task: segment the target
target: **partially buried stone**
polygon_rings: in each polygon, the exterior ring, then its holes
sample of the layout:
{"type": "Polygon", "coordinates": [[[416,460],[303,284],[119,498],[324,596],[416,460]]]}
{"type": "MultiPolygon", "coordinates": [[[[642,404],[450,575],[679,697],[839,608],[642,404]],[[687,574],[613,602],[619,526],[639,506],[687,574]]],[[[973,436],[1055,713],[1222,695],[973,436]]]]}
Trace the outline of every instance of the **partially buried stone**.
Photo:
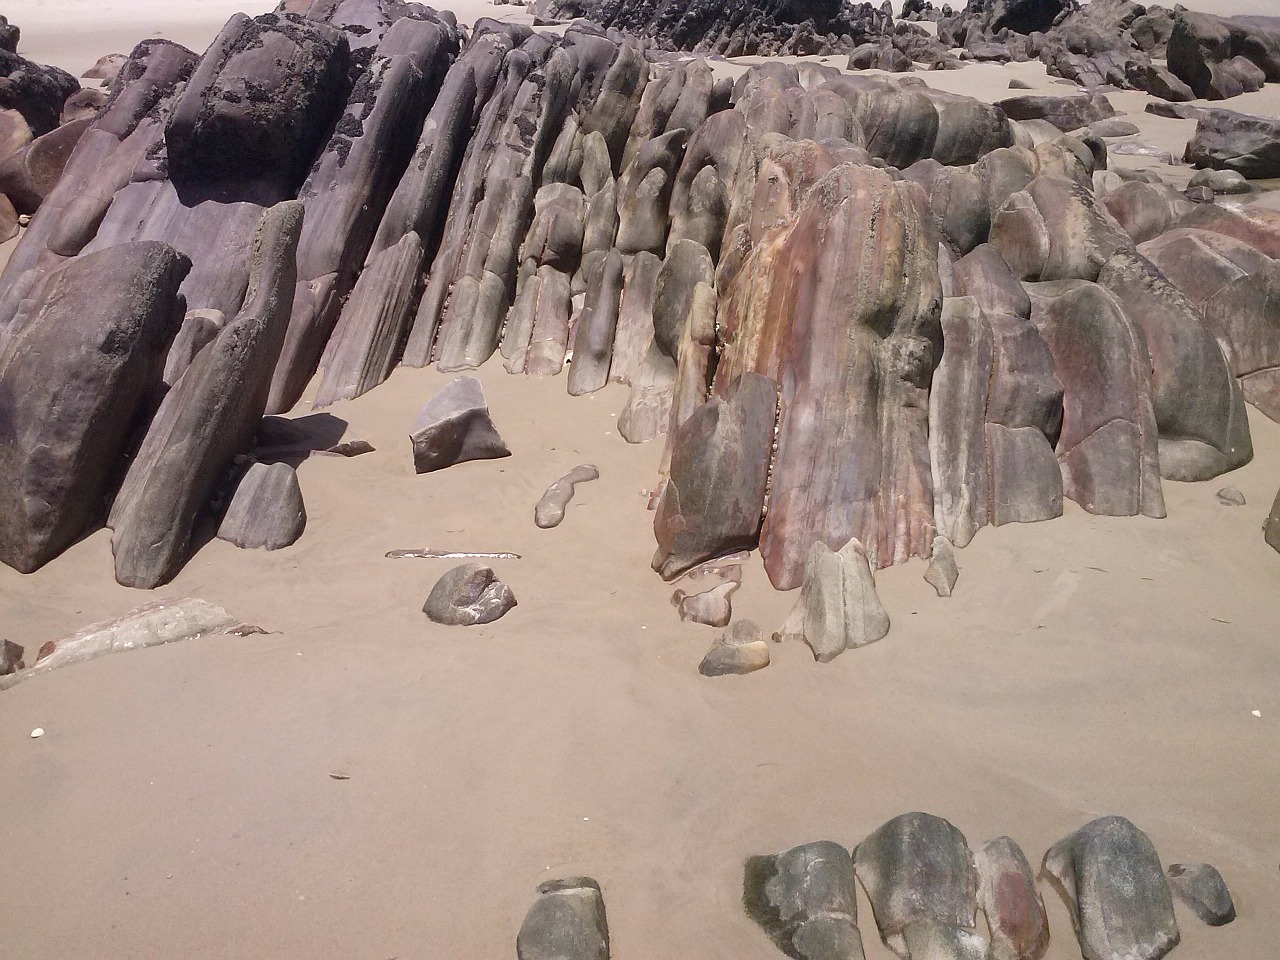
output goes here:
{"type": "Polygon", "coordinates": [[[741,620],[736,622],[713,644],[704,657],[698,671],[704,676],[710,677],[745,674],[767,667],[770,662],[770,650],[759,626],[749,620],[741,620]]]}
{"type": "Polygon", "coordinates": [[[1168,866],[1167,875],[1171,889],[1182,900],[1207,924],[1213,926],[1225,925],[1235,919],[1236,913],[1232,897],[1219,871],[1208,863],[1180,863],[1168,866]]]}
{"type": "Polygon", "coordinates": [[[1224,505],[1231,506],[1245,506],[1246,500],[1242,492],[1233,487],[1224,487],[1217,492],[1216,497],[1218,501],[1224,505]]]}
{"type": "Polygon", "coordinates": [[[1251,189],[1249,182],[1245,177],[1235,170],[1222,170],[1202,169],[1193,174],[1188,183],[1189,187],[1206,187],[1215,194],[1236,194],[1249,193],[1251,189]]]}
{"type": "Polygon", "coordinates": [[[6,639],[0,645],[0,676],[4,676],[24,669],[25,665],[23,659],[24,647],[6,639]]]}
{"type": "Polygon", "coordinates": [[[948,539],[938,535],[933,542],[933,554],[923,578],[935,589],[939,597],[950,597],[959,574],[952,545],[948,539]]]}
{"type": "Polygon", "coordinates": [[[540,499],[535,508],[535,523],[541,529],[555,528],[563,520],[567,506],[574,496],[577,484],[598,479],[600,475],[595,465],[585,464],[576,467],[551,485],[540,499]]]}
{"type": "Polygon", "coordinates": [[[412,443],[415,473],[422,474],[470,460],[503,458],[511,454],[493,423],[479,381],[473,377],[457,377],[435,394],[423,408],[414,424],[410,437],[412,443]]]}
{"type": "Polygon", "coordinates": [[[673,596],[673,604],[677,606],[682,621],[689,621],[718,627],[722,627],[728,624],[732,615],[731,596],[740,586],[740,582],[730,581],[718,585],[708,590],[694,594],[687,594],[682,590],[676,590],[673,596]]]}
{"type": "Polygon", "coordinates": [[[1280,493],[1278,493],[1271,510],[1270,514],[1264,524],[1264,536],[1267,543],[1276,550],[1280,552],[1280,493]]]}
{"type": "Polygon", "coordinates": [[[991,960],[1036,960],[1044,954],[1049,942],[1049,927],[1044,905],[1036,886],[1036,879],[1024,853],[1017,843],[1006,835],[987,842],[975,856],[975,864],[979,877],[978,905],[986,916],[991,938],[990,946],[991,960]]]}
{"type": "Polygon", "coordinates": [[[537,888],[539,896],[527,914],[519,932],[516,945],[518,960],[609,960],[609,935],[603,899],[598,883],[589,877],[576,877],[544,883],[537,888]]]}
{"type": "Polygon", "coordinates": [[[497,578],[493,570],[483,564],[469,563],[450,569],[434,586],[423,608],[423,612],[434,622],[446,625],[472,625],[490,623],[500,618],[516,605],[516,600],[509,587],[497,578]]]}
{"type": "Polygon", "coordinates": [[[837,553],[820,542],[812,545],[805,559],[803,583],[795,606],[774,639],[778,641],[801,639],[810,646],[816,660],[826,663],[847,649],[863,646],[881,639],[888,633],[890,621],[878,597],[865,550],[856,537],[837,553]]]}
{"type": "Polygon", "coordinates": [[[750,857],[745,866],[743,903],[748,915],[764,929],[782,951],[799,960],[863,960],[864,952],[857,921],[856,888],[850,854],[844,847],[829,841],[817,841],[798,846],[775,855],[750,857]]]}
{"type": "Polygon", "coordinates": [[[302,535],[306,524],[306,513],[295,468],[283,463],[266,464],[253,463],[237,485],[226,514],[219,527],[217,537],[243,548],[274,550],[291,545],[302,535]]]}

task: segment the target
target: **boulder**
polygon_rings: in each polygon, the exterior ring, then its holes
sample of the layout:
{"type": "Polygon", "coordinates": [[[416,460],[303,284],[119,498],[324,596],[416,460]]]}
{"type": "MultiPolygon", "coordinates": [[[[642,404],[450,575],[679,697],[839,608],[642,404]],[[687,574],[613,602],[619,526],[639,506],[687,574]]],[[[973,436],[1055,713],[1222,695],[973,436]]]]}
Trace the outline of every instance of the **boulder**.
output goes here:
{"type": "Polygon", "coordinates": [[[1009,837],[1002,836],[985,844],[975,855],[975,865],[979,876],[978,905],[986,917],[991,936],[991,960],[1039,960],[1047,949],[1050,935],[1046,911],[1037,887],[1034,873],[1019,845],[1009,837]]]}
{"type": "Polygon", "coordinates": [[[1130,181],[1105,195],[1102,202],[1106,209],[1135,244],[1146,242],[1169,230],[1181,219],[1192,211],[1194,205],[1184,196],[1167,185],[1130,181]]]}
{"type": "Polygon", "coordinates": [[[1206,187],[1215,194],[1232,195],[1249,193],[1251,188],[1246,178],[1235,170],[1222,170],[1202,169],[1193,174],[1188,183],[1188,187],[1206,187]]]}
{"type": "Polygon", "coordinates": [[[219,526],[217,536],[242,548],[274,550],[292,545],[302,534],[306,523],[306,514],[296,470],[286,463],[263,464],[254,462],[240,479],[231,498],[227,511],[219,526]]]}
{"type": "Polygon", "coordinates": [[[1220,109],[1208,109],[1199,114],[1194,135],[1187,143],[1183,159],[1190,166],[1220,170],[1233,170],[1248,179],[1280,178],[1280,121],[1273,118],[1256,116],[1220,109]]]}
{"type": "Polygon", "coordinates": [[[422,610],[434,622],[446,625],[476,625],[496,621],[518,604],[508,585],[497,579],[492,569],[478,562],[458,565],[442,576],[433,587],[422,610]]]}
{"type": "Polygon", "coordinates": [[[480,382],[474,378],[464,376],[454,379],[431,398],[419,414],[410,433],[415,472],[421,474],[471,460],[504,458],[511,453],[491,420],[480,382]]]}
{"type": "Polygon", "coordinates": [[[57,129],[65,101],[80,89],[80,84],[73,76],[56,67],[40,65],[26,59],[10,49],[0,47],[0,98],[0,109],[12,109],[20,112],[36,137],[57,129]]]}
{"type": "Polygon", "coordinates": [[[1062,97],[1027,95],[1003,99],[996,104],[1012,120],[1046,120],[1061,131],[1069,132],[1115,116],[1115,110],[1103,94],[1082,94],[1078,96],[1062,97]]]}
{"type": "Polygon", "coordinates": [[[1147,835],[1122,816],[1097,818],[1058,842],[1045,855],[1043,869],[1060,889],[1070,909],[1084,960],[1158,960],[1179,944],[1180,935],[1173,909],[1169,886],[1154,847],[1147,835]]]}
{"type": "Polygon", "coordinates": [[[1089,190],[1077,183],[1054,176],[1041,176],[1030,182],[1024,191],[1011,195],[993,218],[990,241],[1012,268],[1015,276],[1024,281],[1095,280],[1106,261],[1118,250],[1132,247],[1132,243],[1115,220],[1089,190]]]}
{"type": "Polygon", "coordinates": [[[1224,19],[1183,9],[1177,9],[1165,52],[1170,70],[1190,87],[1196,96],[1212,100],[1221,100],[1260,89],[1265,80],[1280,80],[1280,24],[1273,18],[1224,19]]]}
{"type": "Polygon", "coordinates": [[[959,574],[951,542],[941,535],[934,538],[933,553],[923,578],[935,589],[938,597],[950,597],[959,574]]]}
{"type": "Polygon", "coordinates": [[[32,572],[68,547],[102,517],[105,501],[120,480],[131,434],[145,424],[157,398],[164,355],[182,317],[178,288],[191,263],[170,247],[153,241],[126,245],[72,260],[49,278],[25,319],[7,332],[0,359],[0,560],[24,573],[32,572]]]}
{"type": "Polygon", "coordinates": [[[764,929],[780,950],[796,960],[863,960],[864,952],[857,924],[857,899],[852,859],[845,847],[830,841],[815,841],[772,855],[750,857],[745,866],[743,902],[748,915],[764,929]]]}
{"type": "Polygon", "coordinates": [[[728,625],[732,617],[731,595],[741,586],[738,582],[728,581],[702,592],[689,594],[682,590],[676,590],[673,596],[673,603],[677,606],[681,620],[719,627],[728,625]]]}
{"type": "Polygon", "coordinates": [[[857,648],[882,639],[889,631],[890,621],[876,593],[874,579],[865,550],[855,538],[836,553],[821,542],[813,544],[806,557],[803,580],[797,602],[780,630],[774,637],[775,642],[801,640],[808,645],[819,662],[828,662],[846,650],[857,648]]]}
{"type": "Polygon", "coordinates": [[[1231,922],[1237,915],[1232,897],[1219,871],[1208,863],[1180,863],[1170,865],[1166,871],[1169,885],[1175,895],[1190,907],[1200,919],[1210,926],[1220,926],[1231,922]]]}
{"type": "Polygon", "coordinates": [[[598,883],[589,877],[575,877],[542,883],[537,889],[538,896],[521,925],[516,946],[518,960],[608,960],[610,951],[608,929],[603,898],[598,883]]]}
{"type": "Polygon", "coordinates": [[[746,674],[767,667],[770,662],[770,650],[759,627],[749,619],[735,622],[710,648],[699,665],[699,674],[709,677],[746,674]]]}
{"type": "Polygon", "coordinates": [[[598,479],[600,475],[597,466],[585,464],[574,468],[551,485],[539,500],[534,511],[536,526],[544,529],[556,527],[563,519],[568,504],[573,498],[578,484],[598,479]]]}
{"type": "Polygon", "coordinates": [[[1239,379],[1245,398],[1272,419],[1280,419],[1280,342],[1277,338],[1277,325],[1280,321],[1280,261],[1272,260],[1256,272],[1235,279],[1225,285],[1204,303],[1204,315],[1207,324],[1227,350],[1232,370],[1239,379]]]}

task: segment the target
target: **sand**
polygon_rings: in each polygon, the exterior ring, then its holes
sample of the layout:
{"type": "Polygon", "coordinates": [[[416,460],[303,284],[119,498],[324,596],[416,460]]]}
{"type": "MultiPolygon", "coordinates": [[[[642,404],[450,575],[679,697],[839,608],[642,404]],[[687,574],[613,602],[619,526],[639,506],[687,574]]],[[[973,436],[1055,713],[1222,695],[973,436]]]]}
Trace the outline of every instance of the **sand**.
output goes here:
{"type": "MultiPolygon", "coordinates": [[[[1239,920],[1211,930],[1177,904],[1184,944],[1173,957],[1261,958],[1274,953],[1280,804],[1280,559],[1259,533],[1280,479],[1280,426],[1251,410],[1255,461],[1209,484],[1164,484],[1168,519],[1091,517],[1069,502],[1062,520],[984,529],[959,556],[956,596],[937,599],[916,561],[877,573],[878,589],[894,624],[887,639],[820,666],[803,646],[774,646],[774,664],[751,676],[706,680],[695,669],[717,630],[679,622],[666,586],[648,568],[654,545],[643,493],[655,478],[661,444],[626,445],[615,430],[626,392],[615,385],[589,398],[568,398],[562,378],[509,377],[493,362],[478,372],[513,457],[414,476],[406,433],[419,407],[450,377],[433,370],[398,370],[385,385],[306,420],[317,436],[370,439],[378,451],[356,459],[312,456],[298,466],[310,522],[297,546],[268,554],[211,540],[160,595],[203,597],[272,632],[192,641],[72,666],[0,694],[0,805],[6,825],[0,869],[0,954],[17,958],[512,958],[517,928],[540,880],[587,872],[603,885],[616,958],[780,958],[740,907],[743,858],[819,838],[853,845],[887,818],[917,808],[950,818],[975,844],[1008,833],[1037,861],[1050,844],[1095,815],[1123,813],[1149,832],[1165,862],[1205,859],[1221,868],[1236,897],[1239,920]],[[448,561],[384,559],[388,549],[419,547],[515,551],[524,559],[494,563],[520,602],[505,619],[481,628],[431,625],[419,608],[448,561]],[[537,530],[532,507],[548,484],[581,462],[597,463],[602,479],[581,486],[560,528],[537,530]],[[1213,494],[1227,484],[1243,491],[1247,506],[1227,508],[1213,494]]],[[[100,530],[30,577],[0,566],[0,635],[34,648],[153,597],[112,582],[109,534],[100,530]]],[[[795,596],[773,592],[753,557],[734,611],[774,630],[795,596]]],[[[1032,65],[921,76],[988,99],[1002,97],[1009,77],[1035,74],[1032,65]]],[[[1050,960],[1080,957],[1063,903],[1044,885],[1053,934],[1050,960]]],[[[869,960],[887,959],[864,898],[860,904],[869,960]]],[[[1144,137],[1177,139],[1181,131],[1136,112],[1144,137]]],[[[66,54],[92,61],[111,44],[66,54]]]]}

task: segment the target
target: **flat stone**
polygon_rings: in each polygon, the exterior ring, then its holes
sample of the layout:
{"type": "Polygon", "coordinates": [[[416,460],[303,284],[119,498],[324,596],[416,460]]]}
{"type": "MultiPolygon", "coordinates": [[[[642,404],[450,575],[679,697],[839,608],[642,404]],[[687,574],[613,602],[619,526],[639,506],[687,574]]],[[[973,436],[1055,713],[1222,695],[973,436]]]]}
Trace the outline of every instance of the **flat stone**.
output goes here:
{"type": "Polygon", "coordinates": [[[447,625],[473,625],[494,622],[518,604],[509,587],[498,579],[491,568],[479,563],[467,563],[453,568],[436,582],[423,608],[423,612],[434,622],[447,625]]]}
{"type": "Polygon", "coordinates": [[[599,885],[592,878],[576,877],[541,884],[538,888],[538,896],[525,918],[518,935],[516,946],[518,960],[609,960],[609,935],[604,903],[599,885]]]}
{"type": "Polygon", "coordinates": [[[510,457],[510,451],[491,420],[480,382],[474,378],[462,376],[453,380],[434,395],[423,408],[413,426],[410,436],[416,474],[430,472],[470,460],[510,457]]]}
{"type": "Polygon", "coordinates": [[[740,586],[739,582],[729,581],[702,592],[694,594],[687,594],[682,590],[675,591],[672,602],[678,607],[681,621],[689,621],[719,627],[727,626],[732,616],[731,596],[740,586]]]}
{"type": "Polygon", "coordinates": [[[1216,496],[1219,502],[1227,506],[1244,506],[1246,503],[1245,495],[1235,487],[1225,487],[1217,491],[1216,496]]]}
{"type": "Polygon", "coordinates": [[[563,520],[567,506],[574,496],[577,484],[599,479],[599,469],[589,463],[574,468],[550,486],[540,499],[535,508],[535,523],[540,528],[546,529],[556,527],[563,520]]]}
{"type": "Polygon", "coordinates": [[[1108,138],[1125,137],[1140,133],[1140,128],[1131,122],[1118,118],[1108,118],[1091,123],[1088,128],[1089,132],[1099,137],[1108,138]]]}
{"type": "Polygon", "coordinates": [[[1172,891],[1184,902],[1209,926],[1220,926],[1231,922],[1237,916],[1234,903],[1226,884],[1219,871],[1211,865],[1203,863],[1180,863],[1170,865],[1167,870],[1167,877],[1172,891]]]}
{"type": "Polygon", "coordinates": [[[923,578],[936,590],[938,597],[950,597],[959,574],[951,541],[943,536],[937,536],[933,543],[933,554],[923,578]]]}
{"type": "Polygon", "coordinates": [[[758,625],[749,620],[741,620],[733,623],[723,636],[715,642],[704,657],[698,671],[704,676],[712,677],[734,674],[745,674],[767,667],[770,662],[770,649],[758,625]]]}

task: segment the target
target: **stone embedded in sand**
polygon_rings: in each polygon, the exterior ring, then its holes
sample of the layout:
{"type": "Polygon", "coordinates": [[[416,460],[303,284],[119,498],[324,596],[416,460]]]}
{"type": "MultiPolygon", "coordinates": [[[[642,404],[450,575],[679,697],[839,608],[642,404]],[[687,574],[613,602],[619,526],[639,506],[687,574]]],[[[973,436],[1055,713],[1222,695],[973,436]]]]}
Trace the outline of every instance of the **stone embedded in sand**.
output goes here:
{"type": "Polygon", "coordinates": [[[676,590],[672,599],[677,608],[682,621],[691,621],[712,626],[723,627],[729,623],[732,617],[731,595],[738,589],[741,583],[732,581],[720,584],[708,590],[697,593],[689,594],[682,590],[676,590]]]}
{"type": "Polygon", "coordinates": [[[1167,231],[1194,209],[1193,203],[1182,194],[1165,184],[1153,184],[1136,181],[1131,181],[1106,194],[1102,203],[1136,245],[1153,239],[1167,231]]]}
{"type": "Polygon", "coordinates": [[[952,544],[946,537],[938,536],[933,541],[933,553],[923,578],[935,589],[938,597],[950,597],[959,575],[952,544]]]}
{"type": "Polygon", "coordinates": [[[1193,174],[1188,183],[1188,187],[1206,187],[1215,194],[1231,195],[1249,193],[1252,189],[1245,177],[1235,170],[1224,170],[1202,169],[1193,174]]]}
{"type": "Polygon", "coordinates": [[[1224,505],[1229,506],[1243,506],[1247,503],[1243,493],[1236,488],[1228,486],[1217,491],[1216,496],[1217,500],[1224,505]]]}
{"type": "Polygon", "coordinates": [[[574,877],[543,883],[538,888],[538,897],[523,921],[516,943],[518,960],[609,960],[609,935],[604,903],[599,884],[589,877],[574,877]]]}
{"type": "Polygon", "coordinates": [[[746,674],[767,667],[770,662],[770,650],[759,626],[749,620],[741,620],[733,623],[724,635],[715,642],[705,655],[699,667],[700,674],[709,677],[746,674]]]}
{"type": "Polygon", "coordinates": [[[976,911],[977,876],[970,850],[963,834],[946,820],[923,812],[913,812],[893,818],[861,842],[853,852],[854,869],[868,895],[883,941],[902,957],[909,957],[904,932],[911,923],[928,920],[947,927],[973,931],[976,911]]]}
{"type": "Polygon", "coordinates": [[[1280,177],[1280,122],[1273,118],[1257,116],[1219,109],[1210,109],[1200,113],[1194,135],[1187,143],[1183,159],[1191,166],[1221,170],[1233,170],[1248,179],[1264,179],[1280,177]]]}
{"type": "Polygon", "coordinates": [[[28,60],[9,49],[0,48],[0,93],[0,109],[12,109],[21,112],[34,133],[39,136],[57,128],[61,111],[66,100],[81,88],[74,77],[59,68],[38,64],[28,60]]]}
{"type": "Polygon", "coordinates": [[[410,434],[416,474],[426,473],[471,460],[510,457],[510,451],[492,422],[480,382],[473,377],[458,377],[442,388],[429,400],[417,417],[410,434]]]}
{"type": "Polygon", "coordinates": [[[302,535],[306,522],[306,514],[296,470],[285,463],[253,463],[237,484],[226,513],[219,527],[217,537],[243,548],[274,550],[291,545],[302,535]]]}
{"type": "Polygon", "coordinates": [[[191,263],[164,243],[148,242],[125,245],[75,260],[49,278],[27,316],[7,330],[7,343],[0,365],[0,509],[0,560],[22,572],[31,572],[59,554],[101,517],[105,499],[119,481],[131,433],[144,422],[156,398],[165,351],[180,321],[181,302],[176,293],[191,263]]]}
{"type": "Polygon", "coordinates": [[[863,944],[857,925],[856,888],[851,857],[844,847],[829,841],[817,841],[798,846],[775,855],[750,857],[745,866],[743,902],[748,915],[761,926],[783,952],[797,960],[864,960],[863,944]]]}
{"type": "Polygon", "coordinates": [[[1045,907],[1037,888],[1035,875],[1024,853],[1017,843],[1006,835],[987,842],[975,855],[975,865],[979,876],[978,905],[986,917],[991,936],[990,946],[991,960],[1039,960],[1047,948],[1050,934],[1045,907]]]}
{"type": "Polygon", "coordinates": [[[847,649],[854,649],[882,639],[889,631],[890,621],[876,593],[874,581],[865,548],[854,538],[837,553],[820,542],[812,545],[806,557],[799,598],[776,637],[776,641],[803,640],[811,649],[818,662],[828,662],[847,649]]]}
{"type": "Polygon", "coordinates": [[[442,576],[433,587],[422,610],[434,622],[446,625],[474,625],[492,622],[504,616],[517,602],[509,587],[498,579],[491,568],[479,563],[469,563],[455,567],[442,576]]]}
{"type": "Polygon", "coordinates": [[[1208,863],[1180,863],[1169,866],[1166,873],[1172,891],[1195,912],[1197,916],[1207,924],[1213,926],[1225,925],[1235,919],[1236,911],[1232,897],[1219,871],[1208,863]]]}
{"type": "Polygon", "coordinates": [[[535,522],[537,526],[544,529],[556,527],[563,520],[567,506],[574,496],[577,484],[598,479],[600,475],[598,468],[590,464],[585,464],[574,468],[550,486],[540,499],[535,508],[535,522]]]}
{"type": "Polygon", "coordinates": [[[6,639],[0,645],[0,677],[6,676],[25,669],[25,663],[23,659],[24,647],[6,639]]]}
{"type": "Polygon", "coordinates": [[[1169,888],[1154,847],[1147,835],[1122,816],[1097,818],[1055,844],[1045,855],[1043,869],[1059,886],[1071,910],[1078,940],[1085,960],[1160,960],[1181,941],[1169,888]]]}

